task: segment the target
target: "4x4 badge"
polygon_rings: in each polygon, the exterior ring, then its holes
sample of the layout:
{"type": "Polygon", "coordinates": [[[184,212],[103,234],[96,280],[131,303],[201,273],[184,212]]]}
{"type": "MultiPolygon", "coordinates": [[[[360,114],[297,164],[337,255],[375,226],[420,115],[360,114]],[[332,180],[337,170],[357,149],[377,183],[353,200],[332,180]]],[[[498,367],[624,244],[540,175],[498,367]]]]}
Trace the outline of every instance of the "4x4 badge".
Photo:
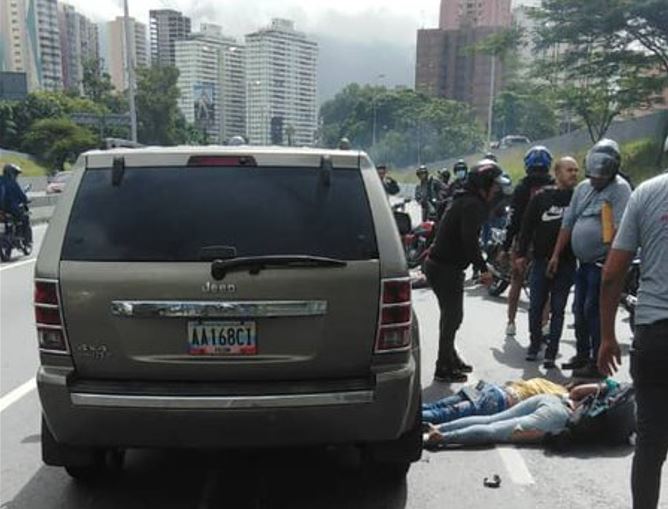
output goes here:
{"type": "Polygon", "coordinates": [[[235,293],[237,290],[237,286],[234,284],[212,283],[208,280],[202,287],[202,291],[205,293],[235,293]]]}

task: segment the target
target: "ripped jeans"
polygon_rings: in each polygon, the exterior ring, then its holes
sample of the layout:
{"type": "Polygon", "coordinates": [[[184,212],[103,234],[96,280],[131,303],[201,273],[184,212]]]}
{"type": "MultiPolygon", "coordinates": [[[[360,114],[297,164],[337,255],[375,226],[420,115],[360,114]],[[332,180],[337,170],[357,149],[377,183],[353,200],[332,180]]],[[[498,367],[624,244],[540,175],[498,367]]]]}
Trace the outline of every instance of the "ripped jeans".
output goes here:
{"type": "Polygon", "coordinates": [[[543,394],[531,397],[498,414],[487,416],[473,416],[460,419],[438,426],[439,431],[443,434],[441,444],[475,445],[511,442],[513,433],[517,431],[535,431],[540,432],[540,436],[536,437],[534,441],[540,441],[543,435],[548,433],[555,434],[561,431],[565,428],[571,412],[562,397],[550,394],[543,394]]]}

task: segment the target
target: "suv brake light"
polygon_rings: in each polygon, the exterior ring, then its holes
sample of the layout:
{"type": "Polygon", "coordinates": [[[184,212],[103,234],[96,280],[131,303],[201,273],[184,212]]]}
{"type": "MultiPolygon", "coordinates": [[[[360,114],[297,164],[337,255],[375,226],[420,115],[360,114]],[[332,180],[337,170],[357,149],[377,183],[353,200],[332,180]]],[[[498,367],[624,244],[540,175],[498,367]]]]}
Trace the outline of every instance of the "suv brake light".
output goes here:
{"type": "Polygon", "coordinates": [[[34,298],[35,316],[39,346],[40,350],[52,353],[61,353],[65,354],[69,353],[66,339],[58,286],[57,281],[47,280],[35,280],[35,287],[34,298]]]}
{"type": "Polygon", "coordinates": [[[399,279],[388,279],[382,281],[382,294],[380,302],[379,323],[375,352],[380,353],[394,352],[408,349],[411,345],[411,327],[412,317],[411,294],[411,285],[409,277],[399,279]]]}
{"type": "Polygon", "coordinates": [[[236,167],[240,166],[251,167],[257,167],[256,159],[252,156],[190,156],[188,163],[188,167],[236,167]]]}

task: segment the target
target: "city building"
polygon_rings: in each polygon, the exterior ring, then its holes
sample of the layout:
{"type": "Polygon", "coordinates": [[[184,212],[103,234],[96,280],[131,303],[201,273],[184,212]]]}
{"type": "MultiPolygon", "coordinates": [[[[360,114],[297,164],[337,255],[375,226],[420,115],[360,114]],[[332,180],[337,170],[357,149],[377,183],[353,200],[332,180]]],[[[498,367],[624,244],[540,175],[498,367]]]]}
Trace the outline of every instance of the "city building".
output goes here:
{"type": "Polygon", "coordinates": [[[62,88],[62,65],[60,47],[60,34],[58,20],[57,0],[1,0],[0,5],[0,70],[11,72],[25,72],[29,91],[42,89],[47,90],[57,90],[62,88]]]}
{"type": "Polygon", "coordinates": [[[247,125],[249,141],[255,144],[273,144],[312,145],[315,140],[317,125],[316,104],[318,45],[304,34],[295,30],[293,21],[275,18],[268,27],[246,36],[247,125]]]}
{"type": "MultiPolygon", "coordinates": [[[[126,69],[126,43],[123,17],[118,17],[114,20],[100,25],[99,44],[101,57],[104,71],[110,75],[112,83],[117,90],[122,91],[127,90],[128,84],[126,69]]],[[[149,60],[146,25],[130,18],[129,22],[130,30],[130,55],[135,68],[149,66],[149,60]]]]}
{"type": "Polygon", "coordinates": [[[193,124],[202,131],[207,133],[210,143],[222,143],[233,136],[246,134],[246,104],[244,47],[233,38],[225,37],[220,26],[212,24],[202,24],[198,33],[194,33],[186,39],[175,42],[175,63],[180,72],[177,84],[181,93],[179,100],[179,107],[188,122],[193,124]]]}
{"type": "Polygon", "coordinates": [[[59,4],[59,20],[63,77],[63,84],[65,88],[83,92],[83,67],[85,60],[99,59],[99,39],[97,25],[93,23],[86,17],[77,12],[73,6],[66,4],[59,4]]]}
{"type": "Polygon", "coordinates": [[[508,27],[511,23],[511,0],[441,0],[439,28],[442,30],[452,30],[461,28],[462,26],[487,27],[508,27]]]}
{"type": "Polygon", "coordinates": [[[504,71],[502,63],[497,59],[493,62],[491,56],[472,50],[475,46],[496,32],[510,27],[512,22],[510,0],[442,0],[441,7],[440,27],[436,29],[419,29],[417,40],[415,84],[417,89],[439,97],[469,103],[482,125],[487,119],[490,101],[490,91],[495,95],[503,86],[504,71]]]}
{"type": "Polygon", "coordinates": [[[20,101],[25,99],[28,93],[27,80],[27,76],[25,72],[18,72],[0,71],[0,100],[13,101],[20,101]]]}
{"type": "Polygon", "coordinates": [[[169,9],[162,9],[149,11],[150,19],[150,34],[151,56],[151,63],[155,65],[168,66],[175,66],[175,42],[187,38],[191,32],[191,20],[180,12],[169,9]]]}

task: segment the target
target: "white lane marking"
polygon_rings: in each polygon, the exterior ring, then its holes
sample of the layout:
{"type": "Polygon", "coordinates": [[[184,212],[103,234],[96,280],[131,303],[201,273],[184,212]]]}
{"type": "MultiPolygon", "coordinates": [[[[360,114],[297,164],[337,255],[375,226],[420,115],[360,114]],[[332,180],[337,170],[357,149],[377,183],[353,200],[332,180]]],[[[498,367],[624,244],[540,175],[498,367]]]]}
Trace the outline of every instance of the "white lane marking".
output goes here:
{"type": "Polygon", "coordinates": [[[23,384],[14,389],[0,399],[0,412],[2,412],[14,403],[31,392],[36,388],[36,381],[34,377],[23,384]]]}
{"type": "Polygon", "coordinates": [[[32,259],[14,262],[9,265],[2,267],[0,267],[0,271],[3,271],[15,268],[19,268],[18,267],[36,262],[36,258],[32,258],[32,259]]]}
{"type": "Polygon", "coordinates": [[[524,485],[531,485],[535,483],[534,479],[529,470],[521,454],[516,448],[508,446],[498,446],[497,450],[509,474],[511,479],[515,484],[524,485]]]}

